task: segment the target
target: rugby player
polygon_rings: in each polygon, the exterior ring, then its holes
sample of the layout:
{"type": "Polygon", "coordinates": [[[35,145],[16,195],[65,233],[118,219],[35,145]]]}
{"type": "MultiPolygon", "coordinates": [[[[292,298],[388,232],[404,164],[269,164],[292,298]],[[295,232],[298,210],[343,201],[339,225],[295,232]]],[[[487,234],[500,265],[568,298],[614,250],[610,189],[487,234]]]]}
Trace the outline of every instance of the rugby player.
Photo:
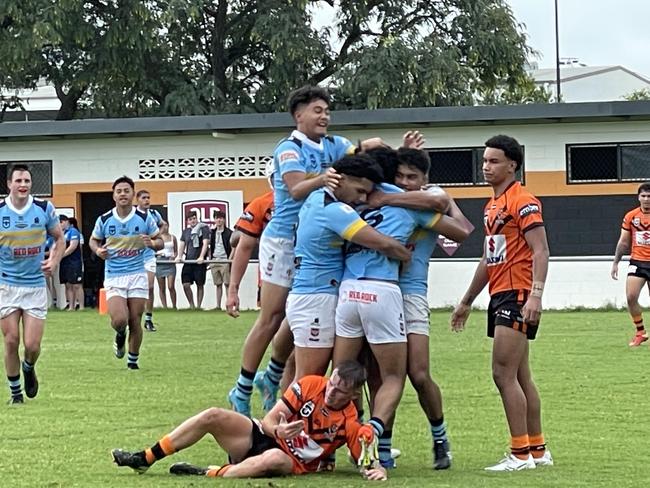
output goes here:
{"type": "Polygon", "coordinates": [[[48,305],[46,284],[44,275],[49,276],[58,265],[65,250],[65,240],[53,205],[47,201],[36,199],[31,196],[32,174],[27,166],[18,164],[9,168],[7,175],[8,196],[0,203],[0,287],[0,324],[4,340],[4,364],[11,395],[9,404],[24,404],[20,378],[21,368],[25,382],[25,393],[28,398],[33,398],[38,394],[39,384],[34,367],[39,357],[48,305]],[[47,234],[54,239],[48,257],[44,260],[44,250],[47,234]],[[23,327],[24,358],[21,364],[19,353],[21,320],[23,327]]]}
{"type": "MultiPolygon", "coordinates": [[[[346,444],[356,460],[362,456],[361,440],[369,444],[374,440],[371,426],[359,424],[353,402],[366,378],[365,370],[357,362],[351,361],[339,365],[329,379],[321,376],[307,376],[295,382],[262,420],[251,419],[239,413],[219,408],[210,408],[190,418],[145,451],[133,452],[116,449],[111,452],[117,466],[129,467],[142,474],[155,462],[196,443],[209,433],[229,455],[229,464],[215,467],[202,467],[184,463],[175,463],[170,468],[171,474],[231,478],[266,477],[317,472],[327,458],[339,447],[346,444]]],[[[383,468],[364,467],[361,472],[368,480],[386,480],[386,473],[383,468]]]]}
{"type": "Polygon", "coordinates": [[[452,330],[463,330],[475,299],[485,286],[489,285],[490,298],[487,331],[489,337],[493,337],[492,364],[492,376],[501,396],[511,436],[511,452],[495,465],[485,468],[490,471],[515,471],[535,468],[539,465],[553,465],[551,453],[546,448],[541,422],[541,403],[529,366],[529,341],[534,340],[538,330],[542,309],[541,301],[547,274],[549,253],[540,201],[525,189],[515,177],[523,162],[523,150],[514,138],[499,134],[486,141],[483,159],[483,172],[485,180],[493,189],[494,195],[487,203],[484,210],[485,234],[484,253],[466,293],[453,312],[451,319],[452,330]]]}
{"type": "Polygon", "coordinates": [[[123,175],[112,184],[113,196],[116,206],[98,218],[90,239],[90,249],[100,258],[106,260],[104,285],[112,328],[116,331],[114,346],[114,354],[119,359],[124,358],[127,333],[127,325],[129,330],[129,344],[127,362],[127,367],[132,370],[139,369],[138,362],[142,336],[141,320],[146,300],[149,295],[148,279],[144,264],[144,248],[163,249],[164,243],[160,237],[158,228],[151,213],[143,213],[133,206],[134,190],[133,180],[123,175]]]}
{"type": "Polygon", "coordinates": [[[642,183],[637,190],[639,206],[626,214],[623,220],[620,237],[616,247],[614,260],[612,265],[611,274],[613,279],[618,280],[618,265],[623,255],[631,251],[631,257],[626,282],[626,294],[628,311],[636,328],[635,336],[629,343],[629,347],[636,347],[648,340],[643,321],[642,309],[639,303],[639,298],[641,291],[646,283],[650,283],[650,183],[642,183]]]}

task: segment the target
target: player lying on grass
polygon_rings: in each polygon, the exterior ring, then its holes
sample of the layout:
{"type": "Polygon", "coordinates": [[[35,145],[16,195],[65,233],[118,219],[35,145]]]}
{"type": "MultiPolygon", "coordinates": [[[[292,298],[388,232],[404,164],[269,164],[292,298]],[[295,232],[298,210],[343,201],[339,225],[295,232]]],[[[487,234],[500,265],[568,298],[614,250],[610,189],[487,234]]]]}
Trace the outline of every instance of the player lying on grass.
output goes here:
{"type": "Polygon", "coordinates": [[[170,468],[171,474],[248,478],[314,473],[328,464],[327,459],[339,447],[346,444],[354,458],[359,460],[361,475],[370,480],[386,480],[386,471],[375,462],[376,443],[372,427],[358,422],[356,409],[353,403],[366,379],[365,369],[355,361],[347,361],[340,364],[333,372],[330,378],[319,376],[306,376],[292,384],[275,406],[262,420],[251,419],[234,411],[218,408],[210,408],[188,419],[150,448],[143,451],[132,452],[116,449],[111,452],[117,466],[127,466],[142,474],[156,461],[194,444],[210,433],[229,456],[229,463],[221,466],[200,467],[186,463],[175,463],[170,468]]]}

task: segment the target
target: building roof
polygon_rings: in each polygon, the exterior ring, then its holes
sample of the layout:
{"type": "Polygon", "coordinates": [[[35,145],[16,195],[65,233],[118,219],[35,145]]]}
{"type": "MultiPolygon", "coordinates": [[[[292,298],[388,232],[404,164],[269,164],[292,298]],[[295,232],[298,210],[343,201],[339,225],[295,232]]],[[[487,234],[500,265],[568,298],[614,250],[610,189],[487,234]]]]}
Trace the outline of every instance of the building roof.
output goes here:
{"type": "MultiPolygon", "coordinates": [[[[513,125],[539,123],[597,122],[623,120],[650,120],[650,101],[616,101],[606,102],[452,107],[338,111],[332,112],[331,130],[378,128],[402,128],[501,125],[513,125]]],[[[88,119],[65,121],[34,121],[24,122],[12,121],[0,123],[0,140],[38,140],[56,138],[88,138],[126,136],[151,136],[171,134],[230,134],[287,131],[295,125],[288,113],[264,113],[260,114],[237,114],[196,116],[124,118],[116,119],[88,119]]]]}
{"type": "MultiPolygon", "coordinates": [[[[568,82],[583,78],[592,77],[615,71],[622,71],[646,83],[650,86],[650,79],[643,76],[620,65],[598,66],[560,66],[560,74],[561,82],[568,82]]],[[[556,68],[544,68],[542,69],[535,69],[528,72],[537,84],[552,83],[556,81],[556,68]]]]}

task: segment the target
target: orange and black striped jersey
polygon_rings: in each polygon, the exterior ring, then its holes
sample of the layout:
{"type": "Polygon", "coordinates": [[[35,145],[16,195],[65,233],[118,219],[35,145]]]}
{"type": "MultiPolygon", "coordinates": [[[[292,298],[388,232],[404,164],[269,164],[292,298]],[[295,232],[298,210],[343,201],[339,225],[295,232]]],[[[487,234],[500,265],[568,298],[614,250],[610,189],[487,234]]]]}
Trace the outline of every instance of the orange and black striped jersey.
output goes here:
{"type": "Polygon", "coordinates": [[[490,295],[509,290],[530,290],[532,286],[532,253],[525,239],[524,234],[533,228],[544,225],[542,217],[542,207],[539,200],[522,187],[521,183],[515,180],[500,196],[491,198],[484,209],[484,223],[486,235],[484,249],[489,279],[489,291],[490,295]]]}
{"type": "Polygon", "coordinates": [[[291,412],[291,417],[286,420],[290,422],[302,419],[304,427],[300,435],[292,439],[275,438],[281,449],[291,457],[294,463],[293,473],[298,474],[318,471],[321,460],[325,460],[341,446],[347,444],[353,457],[357,460],[361,453],[358,438],[358,431],[361,426],[357,418],[357,411],[353,403],[348,403],[342,410],[331,410],[325,404],[325,391],[328,379],[321,376],[305,376],[290,386],[283,395],[282,400],[291,412]]]}
{"type": "Polygon", "coordinates": [[[639,207],[625,214],[621,228],[631,233],[631,259],[641,261],[646,261],[650,262],[650,213],[644,213],[639,207]]]}
{"type": "Polygon", "coordinates": [[[274,204],[274,196],[273,191],[270,191],[252,200],[246,207],[243,213],[235,224],[235,229],[253,237],[258,238],[261,236],[262,232],[270,220],[273,212],[274,204]]]}

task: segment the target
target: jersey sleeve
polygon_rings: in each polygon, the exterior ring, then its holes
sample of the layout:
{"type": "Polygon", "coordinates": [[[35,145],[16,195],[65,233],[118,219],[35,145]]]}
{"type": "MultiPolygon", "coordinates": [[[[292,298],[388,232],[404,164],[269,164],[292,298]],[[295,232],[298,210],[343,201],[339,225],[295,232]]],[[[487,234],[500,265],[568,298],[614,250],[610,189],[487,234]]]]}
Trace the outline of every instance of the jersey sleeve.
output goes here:
{"type": "Polygon", "coordinates": [[[442,214],[436,212],[420,211],[416,211],[418,210],[412,212],[416,222],[419,227],[427,229],[432,229],[439,222],[442,217],[442,214]]]}
{"type": "Polygon", "coordinates": [[[60,221],[56,214],[56,210],[53,204],[48,201],[47,203],[46,212],[47,216],[46,227],[49,230],[51,230],[58,225],[60,225],[60,221]]]}
{"type": "Polygon", "coordinates": [[[357,232],[368,225],[357,213],[352,207],[341,202],[334,202],[325,206],[324,210],[326,217],[327,226],[336,233],[346,240],[351,240],[357,232]]]}
{"type": "Polygon", "coordinates": [[[243,214],[239,218],[235,225],[235,229],[240,231],[252,237],[258,238],[261,236],[264,226],[264,220],[266,209],[264,208],[264,199],[258,198],[251,202],[246,207],[243,214]]]}
{"type": "Polygon", "coordinates": [[[297,414],[302,407],[305,400],[313,395],[314,391],[321,383],[321,377],[315,376],[306,376],[290,385],[282,396],[282,401],[289,409],[293,414],[297,414]]]}
{"type": "Polygon", "coordinates": [[[76,228],[72,227],[70,229],[69,238],[66,240],[72,241],[76,240],[80,241],[81,237],[81,235],[79,231],[76,228]]]}
{"type": "Polygon", "coordinates": [[[516,202],[516,217],[520,229],[524,233],[536,227],[543,226],[544,224],[542,216],[542,206],[540,201],[531,195],[526,195],[524,194],[519,197],[516,202]]]}
{"type": "Polygon", "coordinates": [[[146,221],[146,233],[151,237],[156,237],[159,233],[158,225],[156,221],[155,222],[155,218],[150,212],[147,216],[146,221]]]}
{"type": "Polygon", "coordinates": [[[104,229],[103,228],[103,224],[101,216],[96,220],[96,222],[91,235],[92,238],[100,241],[104,239],[105,237],[104,229]]]}
{"type": "Polygon", "coordinates": [[[281,177],[290,172],[299,172],[306,173],[306,169],[305,162],[302,160],[300,148],[294,143],[290,141],[284,141],[276,148],[274,156],[279,170],[279,176],[281,177]]]}
{"type": "Polygon", "coordinates": [[[631,231],[631,224],[635,210],[633,210],[625,214],[625,215],[622,222],[622,229],[627,231],[631,231]]]}
{"type": "Polygon", "coordinates": [[[345,138],[340,136],[334,136],[334,139],[336,151],[336,159],[339,159],[347,155],[353,155],[356,150],[356,146],[352,142],[345,138]]]}
{"type": "Polygon", "coordinates": [[[163,219],[161,215],[157,210],[153,209],[151,209],[150,213],[152,216],[156,224],[159,226],[163,219]]]}

